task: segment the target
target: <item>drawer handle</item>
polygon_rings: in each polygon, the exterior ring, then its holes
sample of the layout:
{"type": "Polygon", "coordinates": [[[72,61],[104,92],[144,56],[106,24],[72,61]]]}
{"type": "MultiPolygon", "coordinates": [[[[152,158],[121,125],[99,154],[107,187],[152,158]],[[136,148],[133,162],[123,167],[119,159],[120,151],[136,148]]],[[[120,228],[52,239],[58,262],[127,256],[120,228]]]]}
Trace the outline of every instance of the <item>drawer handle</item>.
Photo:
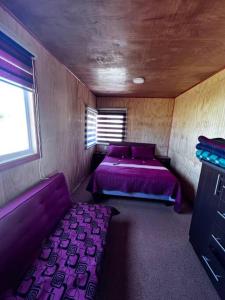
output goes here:
{"type": "Polygon", "coordinates": [[[217,194],[217,190],[220,178],[220,176],[222,175],[218,174],[217,180],[214,192],[214,196],[215,195],[217,194]]]}
{"type": "Polygon", "coordinates": [[[216,238],[213,234],[211,235],[212,237],[220,248],[221,248],[224,253],[225,253],[225,249],[219,241],[220,238],[216,238]]]}
{"type": "Polygon", "coordinates": [[[225,219],[225,215],[219,211],[217,211],[218,214],[224,219],[225,219]]]}
{"type": "Polygon", "coordinates": [[[213,270],[209,263],[210,259],[209,259],[205,256],[202,255],[202,258],[208,268],[216,281],[219,282],[219,278],[222,277],[220,275],[216,275],[216,274],[213,270]]]}

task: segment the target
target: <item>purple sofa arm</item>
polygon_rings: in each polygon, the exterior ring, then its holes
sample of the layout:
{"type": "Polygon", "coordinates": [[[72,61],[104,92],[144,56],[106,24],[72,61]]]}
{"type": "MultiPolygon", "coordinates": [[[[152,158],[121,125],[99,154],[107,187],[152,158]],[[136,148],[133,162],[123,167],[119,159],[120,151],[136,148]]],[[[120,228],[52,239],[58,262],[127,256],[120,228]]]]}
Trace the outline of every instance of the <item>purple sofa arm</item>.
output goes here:
{"type": "Polygon", "coordinates": [[[58,173],[50,178],[41,182],[18,197],[8,203],[0,209],[0,288],[0,292],[5,290],[7,288],[13,287],[24,274],[29,266],[37,256],[39,253],[42,242],[51,232],[59,220],[64,216],[66,212],[72,205],[65,178],[62,173],[58,173]]]}

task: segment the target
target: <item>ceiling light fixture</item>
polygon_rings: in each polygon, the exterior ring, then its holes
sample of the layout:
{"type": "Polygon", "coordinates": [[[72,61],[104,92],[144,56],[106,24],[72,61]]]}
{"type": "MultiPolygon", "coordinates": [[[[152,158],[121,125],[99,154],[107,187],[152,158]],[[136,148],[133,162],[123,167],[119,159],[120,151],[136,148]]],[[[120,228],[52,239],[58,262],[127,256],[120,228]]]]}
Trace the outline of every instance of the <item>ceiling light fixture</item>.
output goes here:
{"type": "Polygon", "coordinates": [[[142,77],[136,77],[138,78],[133,78],[133,83],[136,84],[143,84],[145,81],[146,80],[142,77]]]}

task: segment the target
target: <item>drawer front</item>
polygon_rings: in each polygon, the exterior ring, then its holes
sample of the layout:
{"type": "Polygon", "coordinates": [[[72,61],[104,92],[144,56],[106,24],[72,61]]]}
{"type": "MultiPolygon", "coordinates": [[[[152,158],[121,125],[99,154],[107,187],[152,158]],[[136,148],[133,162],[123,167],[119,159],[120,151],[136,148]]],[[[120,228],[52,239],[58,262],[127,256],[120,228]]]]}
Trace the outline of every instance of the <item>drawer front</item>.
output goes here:
{"type": "MultiPolygon", "coordinates": [[[[224,221],[225,219],[225,203],[224,199],[223,201],[224,197],[221,197],[218,203],[218,210],[223,216],[224,214],[224,221]]],[[[224,196],[224,188],[223,191],[222,196],[224,196]]]]}
{"type": "Polygon", "coordinates": [[[214,196],[217,196],[221,198],[221,196],[224,190],[223,188],[224,186],[224,174],[222,173],[218,173],[216,183],[215,185],[214,196]]]}
{"type": "Polygon", "coordinates": [[[214,283],[218,284],[216,285],[221,285],[224,281],[224,272],[220,265],[217,261],[212,254],[208,253],[207,255],[203,255],[201,256],[202,262],[206,270],[213,282],[214,283]]]}
{"type": "Polygon", "coordinates": [[[213,232],[210,237],[209,244],[209,249],[220,264],[225,273],[225,235],[221,231],[219,228],[215,228],[213,232]]]}
{"type": "Polygon", "coordinates": [[[201,255],[201,261],[204,267],[214,286],[218,292],[221,297],[221,299],[225,299],[225,273],[223,268],[216,258],[215,257],[211,252],[212,251],[208,251],[206,255],[201,255]]]}
{"type": "Polygon", "coordinates": [[[225,213],[224,208],[219,205],[217,211],[216,210],[215,220],[213,228],[213,231],[215,226],[215,228],[219,227],[221,231],[225,233],[225,213]]]}

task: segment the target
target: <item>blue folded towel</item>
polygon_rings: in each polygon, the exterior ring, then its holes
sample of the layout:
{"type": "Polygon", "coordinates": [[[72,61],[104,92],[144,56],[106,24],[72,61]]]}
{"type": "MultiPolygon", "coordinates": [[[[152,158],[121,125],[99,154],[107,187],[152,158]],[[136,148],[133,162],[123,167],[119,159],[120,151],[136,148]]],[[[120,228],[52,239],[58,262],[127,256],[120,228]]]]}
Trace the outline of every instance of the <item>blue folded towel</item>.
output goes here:
{"type": "Polygon", "coordinates": [[[196,157],[201,160],[204,160],[219,166],[223,168],[225,168],[225,158],[219,156],[211,153],[209,151],[198,149],[196,152],[196,157]]]}
{"type": "Polygon", "coordinates": [[[209,151],[211,153],[225,158],[225,151],[220,149],[212,148],[211,146],[200,144],[202,143],[198,143],[196,146],[196,149],[201,150],[209,151]]]}

